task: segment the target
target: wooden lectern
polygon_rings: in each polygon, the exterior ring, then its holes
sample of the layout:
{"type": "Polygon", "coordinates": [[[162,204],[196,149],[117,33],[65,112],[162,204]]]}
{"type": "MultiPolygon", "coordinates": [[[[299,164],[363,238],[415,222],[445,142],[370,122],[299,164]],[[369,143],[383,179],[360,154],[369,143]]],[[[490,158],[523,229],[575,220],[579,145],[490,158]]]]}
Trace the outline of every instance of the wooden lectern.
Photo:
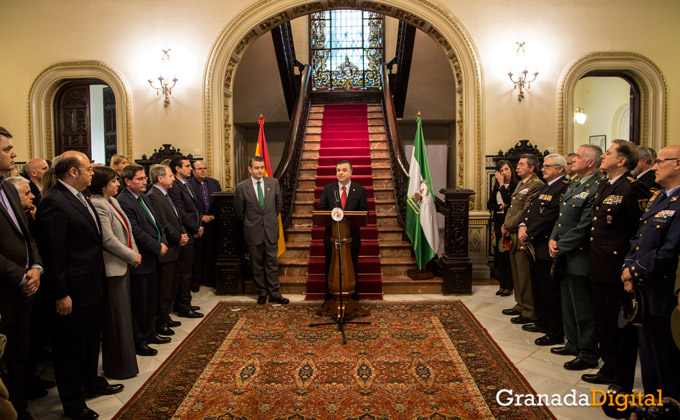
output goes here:
{"type": "Polygon", "coordinates": [[[343,218],[337,223],[333,218],[332,211],[313,211],[313,221],[320,226],[332,226],[331,242],[333,247],[332,257],[328,277],[328,284],[329,292],[333,294],[333,298],[325,303],[316,314],[321,314],[329,311],[335,315],[335,320],[344,319],[345,315],[351,313],[356,310],[363,315],[370,315],[369,311],[365,309],[355,300],[350,297],[356,291],[356,277],[351,256],[351,247],[350,226],[366,226],[368,213],[361,211],[351,211],[343,212],[343,218]],[[341,277],[340,273],[341,261],[343,270],[341,277]],[[341,249],[338,254],[338,245],[341,249]],[[339,253],[342,259],[337,258],[339,253]]]}

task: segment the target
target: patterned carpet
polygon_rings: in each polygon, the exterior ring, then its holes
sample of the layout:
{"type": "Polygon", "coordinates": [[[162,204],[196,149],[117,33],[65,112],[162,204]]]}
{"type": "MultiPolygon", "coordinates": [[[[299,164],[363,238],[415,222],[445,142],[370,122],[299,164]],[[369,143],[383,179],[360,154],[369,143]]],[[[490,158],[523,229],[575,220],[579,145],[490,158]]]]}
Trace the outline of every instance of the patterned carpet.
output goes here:
{"type": "Polygon", "coordinates": [[[347,325],[347,344],[343,346],[340,334],[334,326],[308,327],[309,323],[324,320],[314,315],[319,304],[294,304],[283,306],[220,303],[119,413],[115,419],[483,419],[554,419],[545,407],[501,407],[495,400],[498,389],[511,389],[516,393],[534,393],[461,302],[423,303],[366,303],[373,315],[362,319],[372,325],[347,325]]]}

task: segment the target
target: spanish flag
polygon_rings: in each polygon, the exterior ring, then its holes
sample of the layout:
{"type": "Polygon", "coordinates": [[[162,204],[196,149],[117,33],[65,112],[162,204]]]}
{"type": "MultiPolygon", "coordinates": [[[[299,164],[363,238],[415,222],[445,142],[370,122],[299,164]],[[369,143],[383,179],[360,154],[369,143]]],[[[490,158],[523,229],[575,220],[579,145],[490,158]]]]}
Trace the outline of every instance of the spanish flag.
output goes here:
{"type": "MultiPolygon", "coordinates": [[[[260,127],[259,130],[257,145],[255,155],[264,158],[265,170],[264,177],[272,177],[273,175],[268,149],[266,143],[263,126],[264,126],[265,119],[261,113],[258,123],[260,127]]],[[[285,240],[281,216],[280,212],[278,216],[279,226],[279,233],[277,257],[280,257],[286,250],[285,240]]]]}

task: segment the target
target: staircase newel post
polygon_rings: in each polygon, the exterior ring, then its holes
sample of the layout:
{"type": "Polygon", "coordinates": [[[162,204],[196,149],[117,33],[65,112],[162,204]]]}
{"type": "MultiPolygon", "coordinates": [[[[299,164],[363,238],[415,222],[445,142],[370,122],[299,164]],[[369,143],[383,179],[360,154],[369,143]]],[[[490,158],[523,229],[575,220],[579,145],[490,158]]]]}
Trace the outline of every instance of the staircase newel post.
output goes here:
{"type": "Polygon", "coordinates": [[[470,197],[476,192],[466,189],[441,189],[440,193],[444,194],[446,207],[445,222],[445,250],[442,259],[444,276],[442,287],[442,294],[472,294],[472,266],[468,254],[468,233],[470,197]]]}
{"type": "Polygon", "coordinates": [[[213,197],[216,197],[217,211],[218,243],[218,249],[216,269],[216,294],[245,294],[244,284],[245,270],[245,251],[242,238],[242,225],[236,215],[234,206],[235,192],[225,192],[213,193],[213,197]]]}

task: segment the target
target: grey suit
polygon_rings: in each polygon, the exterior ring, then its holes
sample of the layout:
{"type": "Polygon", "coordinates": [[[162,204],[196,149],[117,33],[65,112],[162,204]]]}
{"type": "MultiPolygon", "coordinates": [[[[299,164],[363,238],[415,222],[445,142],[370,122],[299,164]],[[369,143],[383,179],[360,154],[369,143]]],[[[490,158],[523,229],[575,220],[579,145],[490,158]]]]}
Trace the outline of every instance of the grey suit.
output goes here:
{"type": "Polygon", "coordinates": [[[131,231],[132,227],[129,220],[115,198],[111,197],[108,201],[100,195],[92,195],[91,201],[100,219],[103,239],[103,254],[106,273],[107,286],[104,296],[104,311],[102,333],[102,367],[106,376],[117,379],[124,379],[137,375],[138,371],[133,333],[133,329],[130,294],[130,273],[129,264],[133,264],[138,253],[138,249],[131,231]],[[129,242],[133,248],[128,247],[129,242]]]}
{"type": "Polygon", "coordinates": [[[236,186],[235,197],[235,211],[239,219],[243,224],[244,239],[248,249],[255,283],[259,296],[270,296],[270,300],[282,297],[279,290],[277,252],[278,248],[277,244],[279,237],[278,216],[282,206],[282,198],[278,180],[274,178],[263,177],[264,207],[260,205],[250,177],[236,186]]]}

